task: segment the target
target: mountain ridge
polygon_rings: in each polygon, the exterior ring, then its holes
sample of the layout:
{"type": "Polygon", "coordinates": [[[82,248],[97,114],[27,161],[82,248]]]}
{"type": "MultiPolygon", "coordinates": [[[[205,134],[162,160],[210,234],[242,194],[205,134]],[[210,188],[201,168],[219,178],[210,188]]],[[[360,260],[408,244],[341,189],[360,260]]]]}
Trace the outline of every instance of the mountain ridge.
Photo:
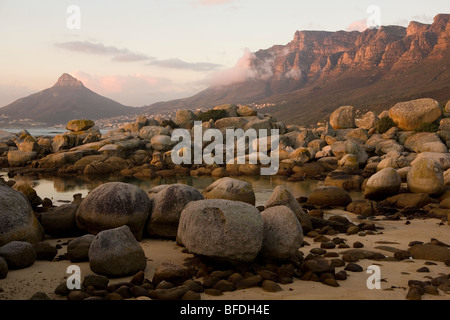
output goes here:
{"type": "Polygon", "coordinates": [[[339,106],[351,104],[358,108],[379,111],[389,108],[397,102],[427,95],[442,102],[450,99],[450,14],[438,14],[431,25],[412,21],[408,27],[396,26],[383,26],[377,29],[368,29],[362,32],[354,31],[296,31],[292,41],[285,45],[275,45],[270,48],[256,51],[249,62],[251,76],[244,81],[223,86],[213,86],[188,98],[153,104],[141,110],[147,112],[159,112],[171,110],[205,108],[227,103],[243,104],[250,103],[267,103],[277,105],[269,110],[279,119],[291,123],[306,125],[313,125],[325,119],[339,106]]]}

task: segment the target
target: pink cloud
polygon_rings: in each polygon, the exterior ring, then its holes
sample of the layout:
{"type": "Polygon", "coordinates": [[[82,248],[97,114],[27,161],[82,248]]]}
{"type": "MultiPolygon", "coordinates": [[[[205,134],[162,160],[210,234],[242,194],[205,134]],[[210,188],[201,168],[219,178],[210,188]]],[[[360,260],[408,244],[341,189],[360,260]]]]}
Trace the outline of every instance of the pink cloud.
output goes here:
{"type": "Polygon", "coordinates": [[[353,22],[345,29],[348,31],[357,31],[361,32],[365,31],[368,27],[367,24],[367,19],[362,19],[353,22]]]}

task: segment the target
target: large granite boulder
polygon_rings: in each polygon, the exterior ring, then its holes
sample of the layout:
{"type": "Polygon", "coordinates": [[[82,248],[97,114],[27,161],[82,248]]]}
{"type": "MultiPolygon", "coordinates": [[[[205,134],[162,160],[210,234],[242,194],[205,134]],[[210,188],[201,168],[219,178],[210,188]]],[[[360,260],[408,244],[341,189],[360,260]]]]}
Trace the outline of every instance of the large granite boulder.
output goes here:
{"type": "Polygon", "coordinates": [[[89,193],[79,206],[76,215],[77,226],[81,229],[89,233],[96,234],[104,230],[111,229],[127,225],[138,240],[142,239],[144,229],[150,210],[150,201],[145,191],[133,185],[119,182],[112,182],[101,185],[89,193]]]}
{"type": "Polygon", "coordinates": [[[261,251],[261,255],[265,258],[279,260],[287,259],[294,256],[302,245],[303,241],[303,231],[301,226],[293,211],[289,208],[285,206],[277,206],[266,209],[261,213],[264,223],[264,234],[263,243],[261,251]]]}
{"type": "Polygon", "coordinates": [[[240,201],[254,205],[256,200],[254,191],[252,186],[250,183],[240,180],[227,177],[218,180],[213,183],[204,189],[202,193],[205,199],[222,199],[229,200],[240,201]]]}
{"type": "Polygon", "coordinates": [[[219,199],[213,200],[202,200],[189,203],[185,208],[181,214],[177,238],[191,253],[223,262],[235,264],[242,263],[250,263],[256,258],[260,251],[262,246],[264,225],[262,216],[257,208],[246,203],[219,199]]]}
{"type": "Polygon", "coordinates": [[[13,241],[1,247],[0,248],[0,256],[6,261],[9,270],[20,269],[27,268],[34,264],[37,256],[35,251],[33,247],[30,243],[21,241],[13,241]]]}
{"type": "Polygon", "coordinates": [[[401,177],[394,168],[385,168],[370,177],[366,184],[364,192],[365,198],[373,200],[378,200],[386,198],[390,196],[396,195],[399,191],[401,186],[401,177]]]}
{"type": "Polygon", "coordinates": [[[311,220],[308,214],[304,212],[298,201],[296,199],[294,195],[284,186],[276,186],[270,197],[265,204],[265,209],[273,207],[285,206],[291,209],[294,213],[300,223],[302,228],[305,233],[313,230],[311,220]]]}
{"type": "Polygon", "coordinates": [[[198,190],[190,186],[181,184],[175,184],[171,185],[164,185],[156,187],[150,190],[148,194],[151,204],[150,217],[146,228],[149,235],[154,236],[168,238],[175,238],[177,234],[178,226],[181,213],[187,204],[193,201],[203,200],[204,198],[198,190]]]}
{"type": "Polygon", "coordinates": [[[334,129],[341,129],[354,128],[355,126],[355,108],[351,106],[343,106],[333,112],[330,118],[330,124],[333,128],[334,129]]]}
{"type": "Polygon", "coordinates": [[[427,158],[422,158],[417,161],[412,167],[407,176],[407,181],[408,189],[413,193],[423,193],[431,195],[439,195],[443,193],[445,189],[444,177],[442,167],[431,159],[427,158]]]}
{"type": "Polygon", "coordinates": [[[396,124],[398,128],[404,131],[412,131],[419,127],[422,123],[432,123],[438,120],[442,115],[442,110],[439,106],[439,102],[433,99],[425,98],[427,99],[421,99],[398,103],[393,107],[389,111],[389,116],[393,119],[396,124]]]}
{"type": "Polygon", "coordinates": [[[66,124],[66,129],[70,131],[75,132],[85,131],[95,126],[95,122],[91,120],[81,119],[79,120],[73,120],[69,121],[67,125],[66,124]]]}
{"type": "Polygon", "coordinates": [[[319,206],[330,206],[347,207],[352,201],[350,194],[344,189],[339,187],[331,186],[325,186],[323,187],[319,187],[314,190],[309,197],[307,203],[308,205],[319,206]]]}
{"type": "Polygon", "coordinates": [[[128,226],[124,226],[114,229],[106,230],[99,233],[92,242],[89,251],[89,264],[92,271],[98,274],[110,277],[123,277],[133,275],[140,271],[144,271],[146,267],[146,258],[143,250],[136,240],[128,226]]]}
{"type": "Polygon", "coordinates": [[[43,228],[38,221],[27,198],[21,193],[1,183],[0,184],[0,247],[12,241],[23,241],[33,243],[37,243],[43,240],[44,236],[43,228]]]}
{"type": "Polygon", "coordinates": [[[423,133],[418,133],[408,138],[405,143],[405,148],[406,148],[417,153],[427,152],[434,153],[447,153],[448,149],[444,143],[443,143],[438,134],[434,133],[422,132],[423,133]]]}
{"type": "Polygon", "coordinates": [[[31,161],[36,158],[37,154],[37,152],[33,151],[29,151],[11,150],[13,151],[9,151],[7,156],[8,162],[10,167],[21,167],[25,166],[31,161]]]}

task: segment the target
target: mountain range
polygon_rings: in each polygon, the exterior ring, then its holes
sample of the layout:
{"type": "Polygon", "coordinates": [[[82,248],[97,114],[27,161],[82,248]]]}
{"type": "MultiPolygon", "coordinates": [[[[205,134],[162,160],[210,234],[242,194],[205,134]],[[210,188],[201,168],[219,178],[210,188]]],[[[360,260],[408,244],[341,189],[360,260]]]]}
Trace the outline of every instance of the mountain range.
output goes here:
{"type": "Polygon", "coordinates": [[[27,118],[50,124],[64,123],[71,119],[82,118],[96,119],[136,113],[160,113],[182,109],[209,108],[226,103],[241,104],[255,103],[272,105],[267,110],[278,119],[290,124],[312,125],[325,121],[336,108],[345,105],[352,105],[362,112],[369,110],[380,111],[388,109],[398,102],[425,97],[433,98],[445,104],[450,98],[450,14],[438,14],[431,25],[412,21],[408,27],[396,26],[383,26],[377,29],[368,29],[362,32],[297,31],[292,41],[285,45],[278,45],[252,53],[248,52],[229,73],[224,72],[217,83],[189,98],[157,103],[140,108],[127,107],[99,95],[88,89],[79,81],[67,74],[63,75],[53,87],[18,100],[0,110],[0,114],[15,119],[27,118]],[[230,73],[239,75],[228,80],[230,73]]]}
{"type": "Polygon", "coordinates": [[[443,103],[450,99],[450,14],[440,14],[435,17],[433,24],[424,24],[412,21],[407,28],[399,26],[383,26],[378,29],[368,29],[363,32],[353,32],[297,31],[292,41],[286,45],[277,45],[265,50],[260,50],[251,55],[248,62],[247,79],[231,84],[211,87],[189,98],[153,104],[144,109],[149,112],[159,112],[166,110],[203,108],[226,103],[267,103],[276,105],[269,111],[277,118],[286,122],[306,125],[313,125],[326,119],[338,106],[351,105],[362,111],[368,110],[381,111],[392,107],[396,102],[425,97],[433,98],[443,103]]]}

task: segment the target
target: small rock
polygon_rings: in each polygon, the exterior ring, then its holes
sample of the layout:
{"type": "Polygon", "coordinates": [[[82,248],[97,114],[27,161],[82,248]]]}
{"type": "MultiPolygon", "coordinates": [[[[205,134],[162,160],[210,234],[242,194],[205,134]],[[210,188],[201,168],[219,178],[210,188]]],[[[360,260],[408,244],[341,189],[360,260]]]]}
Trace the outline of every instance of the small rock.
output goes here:
{"type": "Polygon", "coordinates": [[[171,289],[175,287],[172,283],[165,280],[162,281],[157,285],[155,289],[171,289]]]}
{"type": "Polygon", "coordinates": [[[347,264],[347,265],[344,270],[346,271],[355,272],[362,272],[365,270],[359,265],[354,263],[351,263],[347,264]]]}
{"type": "Polygon", "coordinates": [[[74,301],[78,301],[83,300],[89,297],[89,296],[90,295],[85,292],[77,290],[73,290],[75,291],[71,291],[68,296],[68,300],[74,301]]]}
{"type": "Polygon", "coordinates": [[[248,278],[246,278],[240,281],[236,284],[236,288],[239,289],[244,289],[248,288],[255,287],[259,286],[263,280],[263,279],[260,275],[256,275],[248,278]]]}
{"type": "Polygon", "coordinates": [[[200,293],[191,291],[188,291],[182,296],[181,300],[196,301],[201,300],[201,296],[200,293]]]}
{"type": "Polygon", "coordinates": [[[55,288],[54,293],[58,295],[64,296],[68,296],[71,291],[67,287],[67,283],[65,282],[63,282],[55,288]]]}
{"type": "Polygon", "coordinates": [[[394,253],[394,258],[399,261],[409,259],[411,257],[411,253],[407,251],[403,250],[401,250],[394,253]]]}
{"type": "Polygon", "coordinates": [[[416,270],[416,272],[421,273],[428,273],[430,272],[429,268],[425,267],[421,267],[423,268],[418,268],[420,269],[416,270]]]}
{"type": "Polygon", "coordinates": [[[219,296],[223,295],[223,292],[219,290],[215,289],[206,289],[205,292],[205,294],[213,296],[219,296]]]}
{"type": "Polygon", "coordinates": [[[130,290],[131,289],[127,286],[120,286],[115,292],[121,296],[125,299],[128,299],[132,297],[130,290]]]}
{"type": "Polygon", "coordinates": [[[157,286],[161,281],[165,280],[172,283],[176,286],[182,285],[181,284],[190,278],[190,276],[184,267],[179,265],[168,263],[163,263],[156,268],[153,278],[152,282],[157,286]]]}
{"type": "Polygon", "coordinates": [[[106,276],[96,275],[86,275],[84,279],[82,285],[86,288],[90,286],[92,286],[97,290],[102,290],[107,288],[108,286],[109,280],[106,276]]]}
{"type": "Polygon", "coordinates": [[[72,262],[82,262],[89,261],[89,250],[91,245],[95,238],[95,235],[88,234],[75,239],[69,242],[67,249],[67,253],[68,259],[72,262]]]}
{"type": "Polygon", "coordinates": [[[414,286],[410,288],[408,293],[406,297],[407,300],[420,300],[422,299],[423,291],[420,287],[414,286]]]}
{"type": "Polygon", "coordinates": [[[5,260],[1,257],[0,258],[0,279],[5,279],[7,277],[8,271],[8,265],[5,260]]]}
{"type": "Polygon", "coordinates": [[[13,241],[1,247],[0,248],[0,256],[6,261],[9,270],[20,269],[28,268],[35,263],[36,257],[36,253],[31,244],[27,242],[13,241]]]}
{"type": "Polygon", "coordinates": [[[347,234],[350,235],[354,235],[359,233],[360,231],[358,226],[350,226],[347,231],[347,234]]]}
{"type": "Polygon", "coordinates": [[[213,289],[219,290],[223,292],[228,292],[235,291],[237,286],[239,283],[235,285],[231,282],[221,279],[223,280],[219,280],[214,286],[213,289]]]}
{"type": "Polygon", "coordinates": [[[439,295],[439,289],[432,285],[428,285],[424,287],[424,290],[425,294],[435,295],[439,295]]]}
{"type": "Polygon", "coordinates": [[[335,274],[335,279],[338,280],[344,281],[347,280],[348,276],[346,272],[346,271],[343,270],[335,274]]]}
{"type": "Polygon", "coordinates": [[[115,292],[111,293],[109,293],[105,298],[105,300],[114,301],[120,300],[124,300],[124,298],[119,294],[115,292]]]}
{"type": "MultiPolygon", "coordinates": [[[[233,273],[227,280],[235,284],[243,279],[245,277],[242,274],[238,273],[233,273]]],[[[264,275],[262,274],[261,275],[264,279],[264,275]]],[[[275,275],[277,278],[279,277],[275,274],[275,275]]],[[[258,273],[259,275],[259,272],[258,273]]]]}
{"type": "Polygon", "coordinates": [[[363,248],[364,246],[364,244],[360,242],[356,242],[353,244],[353,248],[363,248]]]}
{"type": "Polygon", "coordinates": [[[324,249],[334,249],[336,246],[337,245],[332,242],[322,242],[321,244],[321,248],[324,249]]]}
{"type": "Polygon", "coordinates": [[[33,246],[34,249],[36,253],[36,260],[39,260],[52,261],[58,253],[57,249],[46,242],[41,242],[34,245],[33,246]]]}
{"type": "Polygon", "coordinates": [[[145,277],[145,273],[143,271],[139,271],[136,275],[134,275],[130,281],[130,283],[137,285],[142,285],[144,283],[145,277]]]}
{"type": "MultiPolygon", "coordinates": [[[[261,270],[256,273],[259,275],[264,279],[262,280],[269,280],[275,282],[277,282],[279,277],[278,278],[278,274],[272,271],[268,270],[261,270]]],[[[242,280],[241,278],[240,280],[242,280]]]]}
{"type": "Polygon", "coordinates": [[[322,282],[325,284],[332,287],[339,287],[339,285],[335,278],[333,278],[329,277],[331,278],[327,278],[322,282]]]}
{"type": "Polygon", "coordinates": [[[153,299],[160,300],[180,300],[188,290],[188,288],[183,286],[179,286],[171,289],[162,289],[150,290],[148,296],[153,299]]]}
{"type": "Polygon", "coordinates": [[[51,300],[51,299],[46,293],[40,292],[38,292],[34,294],[30,299],[31,300],[42,300],[40,301],[47,300],[51,300]]]}
{"type": "Polygon", "coordinates": [[[262,283],[262,287],[264,291],[269,292],[279,292],[283,290],[276,282],[269,280],[264,280],[262,283]]]}
{"type": "Polygon", "coordinates": [[[309,251],[313,254],[319,255],[323,255],[327,253],[327,251],[325,249],[321,248],[314,248],[309,251]]]}
{"type": "Polygon", "coordinates": [[[186,280],[183,284],[183,286],[187,287],[189,290],[190,291],[200,293],[204,291],[204,289],[202,283],[198,281],[196,281],[189,279],[190,280],[186,280]]]}

